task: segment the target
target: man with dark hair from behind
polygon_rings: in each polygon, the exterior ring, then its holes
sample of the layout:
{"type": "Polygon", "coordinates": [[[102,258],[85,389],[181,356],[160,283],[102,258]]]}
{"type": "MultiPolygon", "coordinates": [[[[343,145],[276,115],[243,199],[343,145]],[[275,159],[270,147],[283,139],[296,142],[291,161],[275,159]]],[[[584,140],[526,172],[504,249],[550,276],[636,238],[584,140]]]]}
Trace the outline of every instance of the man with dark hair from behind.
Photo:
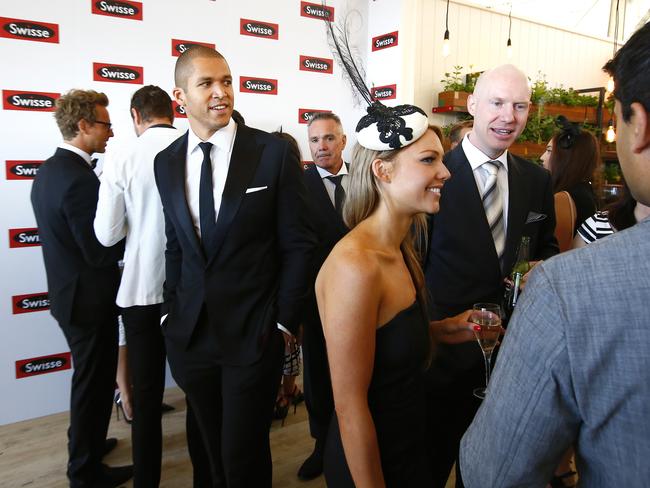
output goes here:
{"type": "Polygon", "coordinates": [[[94,228],[98,239],[104,246],[111,246],[126,237],[124,268],[116,302],[121,307],[127,342],[128,361],[133,382],[134,408],[132,435],[134,470],[134,487],[158,487],[160,479],[162,447],[161,408],[165,376],[165,347],[160,325],[160,306],[163,301],[164,259],[165,240],[163,212],[153,173],[153,162],[156,155],[183,134],[172,125],[173,113],[171,97],[158,86],[148,85],[137,90],[132,97],[130,110],[137,139],[108,154],[104,164],[94,228]]]}
{"type": "Polygon", "coordinates": [[[124,248],[121,242],[107,249],[97,241],[93,229],[99,182],[91,167],[93,153],[103,153],[109,138],[113,135],[107,106],[108,100],[105,94],[89,90],[72,90],[57,100],[55,118],[64,140],[53,155],[41,167],[32,185],[31,200],[41,240],[48,285],[51,312],[61,327],[71,351],[74,367],[72,379],[68,441],[69,458],[67,474],[72,488],[99,488],[119,486],[132,477],[132,466],[108,467],[101,463],[101,458],[117,441],[107,442],[106,437],[111,413],[117,358],[118,311],[115,302],[119,279],[118,263],[124,248]]]}
{"type": "MultiPolygon", "coordinates": [[[[650,219],[646,218],[634,226],[583,248],[546,261],[534,270],[509,325],[487,396],[461,443],[460,466],[464,483],[468,488],[492,486],[542,486],[550,479],[560,458],[569,446],[575,445],[580,487],[646,487],[650,478],[650,401],[650,329],[648,325],[648,299],[650,292],[650,219]]],[[[639,202],[650,206],[650,23],[638,30],[604,67],[615,80],[615,112],[617,120],[617,154],[632,195],[639,202]]]]}
{"type": "Polygon", "coordinates": [[[449,134],[450,146],[450,150],[452,150],[460,143],[467,133],[471,132],[473,125],[473,120],[465,120],[458,123],[451,127],[449,134]]]}

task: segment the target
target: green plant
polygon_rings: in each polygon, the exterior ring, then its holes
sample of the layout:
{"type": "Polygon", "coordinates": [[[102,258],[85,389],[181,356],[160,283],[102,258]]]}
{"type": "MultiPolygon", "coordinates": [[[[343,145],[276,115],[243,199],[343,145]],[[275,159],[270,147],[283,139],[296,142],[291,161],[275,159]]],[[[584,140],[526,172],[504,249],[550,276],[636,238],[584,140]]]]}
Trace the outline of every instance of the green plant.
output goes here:
{"type": "Polygon", "coordinates": [[[544,115],[541,105],[538,105],[537,109],[534,113],[530,114],[525,128],[522,132],[518,139],[518,142],[531,142],[539,144],[543,144],[550,140],[556,130],[555,117],[546,115],[544,115]]]}
{"type": "MultiPolygon", "coordinates": [[[[453,67],[453,71],[445,73],[444,78],[440,80],[443,85],[443,91],[461,91],[470,93],[473,92],[474,87],[478,74],[474,73],[464,76],[462,74],[463,66],[458,65],[453,67]]],[[[468,69],[472,70],[472,65],[470,65],[468,69]]]]}
{"type": "Polygon", "coordinates": [[[546,104],[553,105],[582,106],[596,107],[598,104],[598,97],[587,95],[581,95],[572,88],[564,89],[561,84],[560,87],[550,88],[543,73],[538,72],[537,79],[531,83],[531,100],[533,104],[540,105],[546,104]]]}

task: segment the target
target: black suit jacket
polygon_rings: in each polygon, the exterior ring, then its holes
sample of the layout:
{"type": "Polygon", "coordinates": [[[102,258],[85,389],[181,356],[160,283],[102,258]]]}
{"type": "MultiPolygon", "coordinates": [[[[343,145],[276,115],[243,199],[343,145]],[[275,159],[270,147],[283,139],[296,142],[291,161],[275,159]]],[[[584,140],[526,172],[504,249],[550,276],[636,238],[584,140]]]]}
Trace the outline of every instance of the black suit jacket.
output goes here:
{"type": "Polygon", "coordinates": [[[177,341],[182,347],[188,347],[204,304],[208,323],[216,335],[215,354],[224,364],[241,365],[252,364],[260,357],[271,333],[276,330],[276,321],[293,332],[297,331],[302,306],[307,292],[308,266],[314,242],[306,212],[306,198],[299,161],[290,154],[287,143],[262,131],[239,125],[237,131],[217,222],[218,242],[208,257],[204,256],[189,213],[185,192],[187,133],[156,156],[155,175],[164,210],[167,236],[165,298],[169,316],[164,331],[169,340],[177,341]],[[246,193],[248,188],[267,187],[263,190],[246,193]]]}
{"type": "Polygon", "coordinates": [[[320,327],[320,322],[315,295],[314,283],[317,275],[324,262],[335,245],[349,230],[333,206],[316,165],[310,165],[305,171],[303,177],[308,193],[308,199],[309,217],[313,225],[317,240],[317,244],[312,262],[311,269],[310,289],[308,305],[305,309],[305,320],[315,324],[320,327]]]}
{"type": "MultiPolygon", "coordinates": [[[[444,161],[451,174],[442,191],[439,213],[430,216],[430,231],[428,249],[425,262],[425,277],[430,296],[429,305],[431,319],[437,320],[458,314],[479,302],[501,303],[503,296],[503,278],[509,274],[516,260],[516,254],[522,235],[531,237],[530,256],[532,260],[546,259],[558,253],[559,249],[554,235],[555,215],[550,173],[531,162],[508,153],[508,186],[509,190],[507,232],[502,272],[473,172],[460,144],[445,156],[444,161]]],[[[472,343],[456,345],[440,345],[435,363],[447,363],[444,367],[448,373],[455,368],[468,369],[477,364],[482,365],[480,350],[472,343]]]]}
{"type": "Polygon", "coordinates": [[[61,323],[81,324],[91,322],[96,316],[105,316],[116,312],[115,300],[120,278],[117,263],[123,254],[124,241],[110,248],[103,247],[96,239],[93,228],[98,196],[99,180],[84,159],[72,151],[58,148],[53,156],[43,163],[33,183],[31,194],[31,200],[40,236],[47,277],[51,313],[61,323]]]}

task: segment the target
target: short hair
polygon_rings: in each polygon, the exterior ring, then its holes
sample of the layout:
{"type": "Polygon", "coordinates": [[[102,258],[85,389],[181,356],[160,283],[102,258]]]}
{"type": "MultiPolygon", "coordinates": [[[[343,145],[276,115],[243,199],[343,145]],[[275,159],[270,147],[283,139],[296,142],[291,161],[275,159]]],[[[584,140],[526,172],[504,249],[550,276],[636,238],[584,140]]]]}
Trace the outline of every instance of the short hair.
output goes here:
{"type": "Polygon", "coordinates": [[[473,120],[465,120],[458,123],[451,127],[449,134],[449,139],[451,143],[458,143],[462,140],[461,134],[462,130],[466,128],[473,129],[473,120]]]}
{"type": "Polygon", "coordinates": [[[176,62],[174,76],[176,86],[187,90],[187,81],[192,71],[192,62],[197,58],[212,58],[223,59],[225,62],[225,57],[220,53],[214,49],[201,45],[193,45],[179,56],[176,62]]]}
{"type": "Polygon", "coordinates": [[[245,125],[245,120],[241,113],[235,109],[233,109],[231,118],[238,124],[236,125],[245,125]]]}
{"type": "Polygon", "coordinates": [[[603,70],[612,76],[615,82],[614,96],[621,104],[622,115],[625,122],[630,122],[631,113],[631,104],[637,102],[641,104],[647,112],[650,112],[650,66],[650,24],[649,22],[635,32],[615,56],[604,65],[603,70]]]}
{"type": "Polygon", "coordinates": [[[564,147],[558,142],[564,132],[557,132],[551,139],[552,149],[549,160],[549,166],[554,193],[568,190],[580,182],[591,181],[600,162],[600,150],[598,141],[594,135],[587,131],[581,129],[572,142],[570,147],[564,147]]]}
{"type": "Polygon", "coordinates": [[[93,124],[96,120],[96,113],[95,109],[97,105],[107,107],[109,103],[108,98],[104,93],[88,90],[73,89],[68,92],[56,100],[56,109],[54,115],[57,124],[64,140],[72,140],[79,132],[78,124],[82,119],[93,124]]]}
{"type": "Polygon", "coordinates": [[[322,120],[331,120],[335,122],[342,130],[343,128],[342,122],[339,117],[335,114],[331,112],[316,112],[310,119],[308,123],[309,128],[315,121],[322,120]]]}
{"type": "Polygon", "coordinates": [[[144,122],[148,122],[156,118],[164,118],[173,121],[174,117],[171,98],[166,92],[159,87],[154,85],[147,85],[137,90],[132,97],[130,107],[138,112],[144,122]]]}

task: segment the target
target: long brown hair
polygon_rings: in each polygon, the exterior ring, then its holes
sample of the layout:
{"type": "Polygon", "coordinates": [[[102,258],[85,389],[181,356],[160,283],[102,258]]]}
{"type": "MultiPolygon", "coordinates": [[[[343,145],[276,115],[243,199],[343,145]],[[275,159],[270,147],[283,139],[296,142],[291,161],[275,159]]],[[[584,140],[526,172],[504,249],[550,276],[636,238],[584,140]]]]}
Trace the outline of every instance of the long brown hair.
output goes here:
{"type": "Polygon", "coordinates": [[[600,162],[600,150],[598,142],[594,135],[582,129],[575,138],[569,148],[560,142],[563,132],[555,134],[551,140],[552,148],[549,163],[554,193],[565,191],[582,182],[590,182],[595,179],[595,174],[600,162]]]}
{"type": "MultiPolygon", "coordinates": [[[[403,148],[397,150],[383,151],[370,150],[361,146],[357,143],[353,150],[350,168],[350,176],[347,187],[346,199],[343,210],[343,217],[347,226],[351,229],[371,215],[377,207],[381,198],[381,193],[376,179],[372,171],[372,162],[377,159],[388,161],[393,161],[403,148]]],[[[415,216],[410,231],[401,243],[401,248],[405,262],[414,282],[419,300],[423,303],[426,296],[424,292],[424,275],[421,265],[421,258],[417,249],[426,249],[426,242],[421,241],[427,237],[427,223],[426,214],[422,213],[415,216]]],[[[439,127],[431,125],[429,127],[438,137],[442,141],[442,132],[439,127]]]]}

